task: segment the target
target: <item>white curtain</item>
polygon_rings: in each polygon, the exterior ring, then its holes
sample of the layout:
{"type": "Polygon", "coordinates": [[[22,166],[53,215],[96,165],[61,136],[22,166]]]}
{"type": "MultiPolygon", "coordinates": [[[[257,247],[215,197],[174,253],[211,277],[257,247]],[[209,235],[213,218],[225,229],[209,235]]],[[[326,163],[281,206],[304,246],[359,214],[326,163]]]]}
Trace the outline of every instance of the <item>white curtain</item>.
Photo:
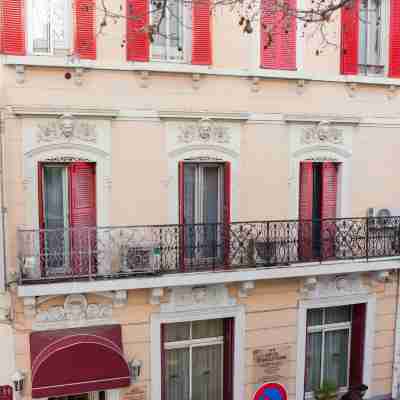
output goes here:
{"type": "Polygon", "coordinates": [[[190,377],[189,373],[190,368],[189,361],[189,351],[188,347],[183,349],[166,350],[166,368],[165,375],[166,379],[165,382],[166,400],[190,400],[189,395],[190,385],[189,381],[190,377]]]}
{"type": "Polygon", "coordinates": [[[306,354],[306,381],[305,388],[306,392],[310,392],[319,388],[321,379],[321,367],[322,345],[322,332],[318,332],[316,333],[310,333],[307,335],[306,354]]]}

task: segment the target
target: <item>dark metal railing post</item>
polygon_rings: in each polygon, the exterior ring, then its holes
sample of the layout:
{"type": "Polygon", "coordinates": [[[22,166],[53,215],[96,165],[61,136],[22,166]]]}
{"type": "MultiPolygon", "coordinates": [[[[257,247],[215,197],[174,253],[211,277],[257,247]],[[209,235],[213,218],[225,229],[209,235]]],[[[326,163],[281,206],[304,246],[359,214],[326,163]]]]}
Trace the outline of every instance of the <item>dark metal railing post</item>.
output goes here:
{"type": "Polygon", "coordinates": [[[269,238],[270,232],[269,233],[270,227],[270,223],[271,222],[267,221],[267,225],[266,227],[267,231],[266,238],[266,248],[268,252],[266,253],[268,256],[266,261],[268,265],[271,265],[272,263],[272,248],[270,245],[270,236],[269,238]]]}
{"type": "Polygon", "coordinates": [[[369,217],[366,217],[366,250],[366,260],[368,263],[369,259],[369,230],[370,226],[369,221],[369,217]]]}
{"type": "Polygon", "coordinates": [[[159,265],[158,267],[159,271],[162,271],[163,267],[163,242],[162,227],[160,227],[159,232],[159,238],[160,242],[159,251],[159,265]]]}

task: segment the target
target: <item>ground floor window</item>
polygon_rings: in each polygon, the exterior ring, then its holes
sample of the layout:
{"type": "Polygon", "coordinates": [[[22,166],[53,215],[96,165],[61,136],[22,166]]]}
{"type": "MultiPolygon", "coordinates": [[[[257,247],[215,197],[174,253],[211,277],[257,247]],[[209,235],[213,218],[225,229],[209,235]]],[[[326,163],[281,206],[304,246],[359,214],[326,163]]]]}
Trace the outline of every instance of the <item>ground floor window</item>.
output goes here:
{"type": "Polygon", "coordinates": [[[233,318],[220,319],[173,323],[162,325],[162,346],[163,400],[232,400],[232,390],[224,386],[232,387],[233,373],[233,318]]]}
{"type": "Polygon", "coordinates": [[[309,309],[307,313],[306,365],[305,370],[305,392],[310,393],[318,389],[325,383],[333,384],[340,390],[345,390],[350,386],[362,384],[362,377],[364,353],[365,319],[366,304],[356,304],[334,307],[309,309]]]}
{"type": "Polygon", "coordinates": [[[81,394],[67,396],[55,397],[51,397],[47,399],[49,400],[106,400],[106,392],[104,391],[98,391],[100,392],[81,393],[81,394]]]}

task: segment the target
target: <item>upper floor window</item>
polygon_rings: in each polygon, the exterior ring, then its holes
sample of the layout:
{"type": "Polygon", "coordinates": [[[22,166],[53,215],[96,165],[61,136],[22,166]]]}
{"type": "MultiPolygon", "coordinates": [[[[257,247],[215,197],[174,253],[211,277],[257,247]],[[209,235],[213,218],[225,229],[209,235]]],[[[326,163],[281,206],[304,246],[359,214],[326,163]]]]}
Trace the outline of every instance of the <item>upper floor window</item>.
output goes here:
{"type": "Polygon", "coordinates": [[[151,59],[154,61],[188,61],[190,57],[191,35],[189,27],[191,23],[190,18],[190,7],[184,6],[184,2],[177,0],[167,3],[164,16],[162,16],[163,10],[157,9],[157,5],[159,2],[155,0],[151,0],[151,13],[152,24],[157,26],[159,22],[159,32],[154,35],[154,40],[151,44],[151,59]]]}
{"type": "Polygon", "coordinates": [[[359,72],[362,74],[382,74],[384,71],[385,61],[384,56],[385,38],[383,30],[385,25],[384,8],[381,0],[361,0],[360,5],[359,32],[359,72]]]}
{"type": "Polygon", "coordinates": [[[29,5],[28,16],[29,25],[28,34],[28,40],[30,51],[35,54],[57,54],[64,55],[69,53],[71,46],[72,6],[71,0],[31,0],[29,5]]]}

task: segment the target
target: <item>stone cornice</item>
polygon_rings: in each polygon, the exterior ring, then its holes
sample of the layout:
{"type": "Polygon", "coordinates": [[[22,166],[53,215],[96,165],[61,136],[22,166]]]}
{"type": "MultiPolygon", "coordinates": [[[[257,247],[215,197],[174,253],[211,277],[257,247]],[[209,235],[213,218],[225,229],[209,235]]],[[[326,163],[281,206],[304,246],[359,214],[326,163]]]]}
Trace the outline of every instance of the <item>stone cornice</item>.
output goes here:
{"type": "Polygon", "coordinates": [[[91,107],[79,107],[57,106],[23,106],[14,105],[6,107],[6,113],[17,116],[33,116],[46,117],[50,116],[52,117],[56,116],[58,117],[66,113],[70,113],[74,116],[91,117],[95,118],[112,119],[117,117],[120,111],[116,109],[107,109],[91,107]]]}
{"type": "Polygon", "coordinates": [[[180,110],[159,110],[158,115],[160,119],[192,119],[192,120],[204,118],[208,118],[214,120],[226,120],[247,121],[250,117],[250,113],[242,112],[216,112],[204,110],[202,111],[180,110]]]}
{"type": "Polygon", "coordinates": [[[324,121],[328,121],[332,123],[339,124],[350,124],[357,125],[361,123],[361,118],[352,116],[339,115],[329,114],[316,114],[301,113],[297,114],[284,114],[282,117],[285,122],[296,122],[311,123],[324,121]]]}

